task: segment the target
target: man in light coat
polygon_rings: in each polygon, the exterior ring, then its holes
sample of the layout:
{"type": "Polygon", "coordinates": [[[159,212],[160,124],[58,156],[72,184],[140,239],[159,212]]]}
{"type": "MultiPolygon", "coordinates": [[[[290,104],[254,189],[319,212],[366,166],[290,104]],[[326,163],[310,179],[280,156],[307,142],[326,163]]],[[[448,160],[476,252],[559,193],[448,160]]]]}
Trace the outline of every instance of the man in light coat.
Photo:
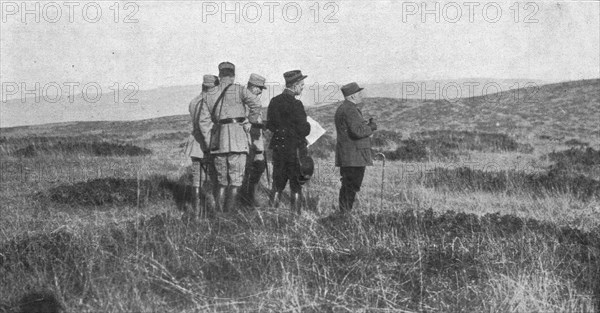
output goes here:
{"type": "MultiPolygon", "coordinates": [[[[264,125],[260,119],[257,123],[251,123],[251,126],[249,134],[249,141],[250,147],[246,166],[244,195],[247,204],[254,207],[259,206],[256,196],[256,192],[262,175],[266,168],[266,164],[264,152],[264,140],[263,131],[264,125]]],[[[252,73],[247,84],[247,89],[259,98],[265,88],[266,79],[258,74],[252,73]]]]}
{"type": "Polygon", "coordinates": [[[242,184],[246,161],[246,157],[249,150],[248,139],[249,123],[257,123],[260,118],[260,103],[256,95],[252,94],[245,86],[235,83],[235,66],[229,62],[219,64],[219,76],[220,84],[214,93],[207,93],[207,100],[201,113],[199,122],[201,130],[211,154],[214,158],[214,162],[218,184],[214,191],[216,206],[218,210],[228,212],[238,205],[239,189],[242,184]]]}
{"type": "Polygon", "coordinates": [[[213,75],[203,75],[202,93],[196,97],[189,103],[189,111],[192,122],[192,128],[191,137],[187,144],[185,153],[192,159],[192,207],[191,218],[195,219],[199,217],[206,217],[207,213],[205,209],[211,205],[206,202],[212,202],[212,197],[203,197],[202,187],[202,173],[209,178],[212,185],[216,184],[213,165],[210,155],[200,128],[199,121],[203,103],[207,99],[207,94],[215,92],[219,82],[218,77],[213,75]],[[204,199],[201,205],[201,197],[204,199]]]}
{"type": "Polygon", "coordinates": [[[337,140],[335,158],[335,165],[340,167],[341,182],[342,184],[339,194],[339,208],[342,213],[347,213],[351,211],[357,192],[360,191],[366,166],[372,166],[371,145],[370,137],[377,128],[376,124],[372,118],[368,121],[364,119],[358,105],[363,102],[362,90],[357,83],[353,82],[340,87],[345,100],[337,109],[335,115],[335,124],[337,135],[337,140]]]}

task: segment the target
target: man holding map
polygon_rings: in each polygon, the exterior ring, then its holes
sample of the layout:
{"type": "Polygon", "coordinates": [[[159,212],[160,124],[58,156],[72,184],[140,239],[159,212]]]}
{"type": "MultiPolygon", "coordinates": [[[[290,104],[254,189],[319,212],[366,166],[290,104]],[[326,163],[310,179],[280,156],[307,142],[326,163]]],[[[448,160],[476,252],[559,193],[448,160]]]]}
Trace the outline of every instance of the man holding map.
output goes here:
{"type": "Polygon", "coordinates": [[[286,85],[283,93],[271,99],[267,113],[267,127],[273,134],[269,147],[273,152],[273,188],[271,198],[271,205],[278,207],[282,193],[289,179],[291,194],[291,208],[293,212],[300,214],[302,206],[301,165],[299,162],[302,155],[306,155],[307,147],[307,137],[311,130],[303,104],[296,97],[302,94],[304,86],[304,80],[307,76],[303,75],[299,69],[283,73],[286,85]]]}

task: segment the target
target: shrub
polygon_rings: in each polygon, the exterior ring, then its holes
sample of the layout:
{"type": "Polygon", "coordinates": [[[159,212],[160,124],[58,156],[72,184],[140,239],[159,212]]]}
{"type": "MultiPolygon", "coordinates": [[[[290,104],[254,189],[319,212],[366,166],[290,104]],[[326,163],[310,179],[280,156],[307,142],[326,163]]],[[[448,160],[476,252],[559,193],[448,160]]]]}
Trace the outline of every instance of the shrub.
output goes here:
{"type": "Polygon", "coordinates": [[[129,144],[118,144],[106,142],[95,142],[59,141],[55,143],[51,143],[31,144],[23,148],[17,150],[13,152],[13,155],[23,157],[29,157],[42,156],[56,154],[78,154],[78,153],[95,156],[137,156],[148,155],[152,153],[150,149],[143,148],[129,144]]]}
{"type": "Polygon", "coordinates": [[[597,151],[589,146],[587,149],[571,148],[572,149],[556,152],[550,152],[547,156],[550,160],[558,163],[571,164],[576,164],[580,165],[589,166],[600,165],[600,151],[597,151]]]}
{"type": "MultiPolygon", "coordinates": [[[[517,151],[521,145],[508,135],[499,133],[488,133],[464,131],[442,130],[436,131],[427,131],[416,134],[415,138],[424,141],[429,147],[439,147],[451,149],[482,151],[494,152],[507,151],[517,151]]],[[[528,149],[524,148],[526,152],[528,149]]]]}
{"type": "Polygon", "coordinates": [[[325,134],[316,141],[316,142],[309,147],[309,152],[312,157],[322,159],[327,159],[331,153],[335,151],[336,144],[336,140],[329,135],[325,134]]]}
{"type": "Polygon", "coordinates": [[[371,142],[374,147],[384,147],[392,145],[401,143],[402,134],[394,131],[386,130],[382,129],[374,132],[372,136],[372,140],[371,142]]]}
{"type": "Polygon", "coordinates": [[[53,187],[40,196],[46,196],[52,201],[58,203],[65,204],[89,206],[98,206],[108,204],[125,204],[136,205],[138,200],[138,195],[141,203],[145,203],[149,201],[168,198],[173,192],[177,184],[170,181],[164,177],[155,176],[145,180],[137,181],[136,179],[104,178],[53,187]]]}
{"type": "Polygon", "coordinates": [[[600,181],[595,180],[581,175],[574,177],[565,175],[557,171],[552,170],[546,173],[527,174],[523,172],[512,171],[498,172],[475,170],[465,167],[454,169],[436,168],[432,171],[425,174],[424,183],[427,187],[443,188],[454,191],[472,191],[501,192],[519,192],[526,191],[536,195],[542,195],[551,192],[556,192],[572,194],[584,200],[587,200],[594,197],[600,197],[600,181]]]}
{"type": "Polygon", "coordinates": [[[571,139],[564,142],[565,145],[576,146],[589,146],[589,143],[580,141],[576,139],[571,139]]]}

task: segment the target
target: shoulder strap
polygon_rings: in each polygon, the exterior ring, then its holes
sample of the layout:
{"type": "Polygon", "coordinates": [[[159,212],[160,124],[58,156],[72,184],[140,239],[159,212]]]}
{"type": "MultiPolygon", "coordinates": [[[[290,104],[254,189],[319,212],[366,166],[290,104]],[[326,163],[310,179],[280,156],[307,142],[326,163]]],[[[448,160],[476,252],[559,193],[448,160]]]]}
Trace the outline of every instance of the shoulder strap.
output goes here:
{"type": "MultiPolygon", "coordinates": [[[[219,97],[218,97],[212,110],[211,117],[213,118],[213,122],[215,122],[215,116],[216,108],[219,104],[219,102],[222,102],[225,94],[229,88],[229,87],[234,84],[230,84],[230,85],[226,86],[223,90],[219,97]]],[[[221,110],[219,112],[219,116],[220,118],[220,114],[221,110]]],[[[222,103],[221,105],[221,109],[222,109],[222,103]]],[[[218,122],[218,119],[217,120],[218,122]]]]}

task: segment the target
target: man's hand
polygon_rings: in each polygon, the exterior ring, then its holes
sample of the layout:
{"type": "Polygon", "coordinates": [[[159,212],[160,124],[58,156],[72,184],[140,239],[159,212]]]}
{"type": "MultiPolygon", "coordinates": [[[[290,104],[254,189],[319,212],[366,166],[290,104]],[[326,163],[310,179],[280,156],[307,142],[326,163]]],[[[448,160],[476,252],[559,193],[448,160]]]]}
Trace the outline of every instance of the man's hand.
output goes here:
{"type": "Polygon", "coordinates": [[[377,125],[373,118],[370,118],[369,121],[368,125],[373,131],[377,130],[377,125]]]}
{"type": "Polygon", "coordinates": [[[243,128],[246,133],[249,133],[252,127],[252,124],[248,122],[246,122],[242,124],[243,128]]]}

